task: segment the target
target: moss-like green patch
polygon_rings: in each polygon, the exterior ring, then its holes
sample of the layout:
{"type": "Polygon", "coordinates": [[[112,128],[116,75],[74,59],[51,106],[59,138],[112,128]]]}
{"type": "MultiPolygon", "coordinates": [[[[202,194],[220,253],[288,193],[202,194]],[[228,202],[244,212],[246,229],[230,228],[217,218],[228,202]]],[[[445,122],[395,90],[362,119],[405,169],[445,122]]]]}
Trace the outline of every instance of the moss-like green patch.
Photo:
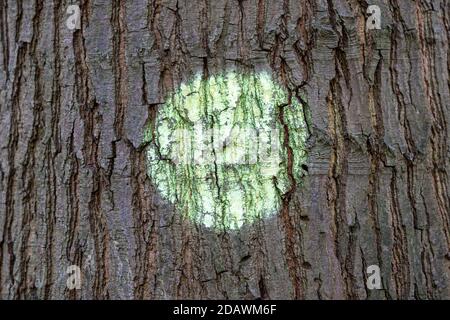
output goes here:
{"type": "Polygon", "coordinates": [[[147,153],[148,163],[148,174],[164,198],[175,204],[180,213],[197,223],[220,230],[238,229],[245,223],[249,223],[277,212],[280,208],[282,195],[292,186],[287,172],[292,172],[294,178],[299,181],[302,171],[301,166],[306,160],[305,143],[307,137],[306,120],[304,116],[303,107],[295,98],[289,99],[287,92],[266,73],[248,74],[229,72],[203,79],[199,76],[188,83],[182,84],[178,90],[172,93],[158,111],[155,123],[147,128],[145,138],[149,145],[147,153]],[[288,170],[288,146],[284,140],[287,133],[289,146],[293,151],[293,161],[292,170],[288,170]]]}

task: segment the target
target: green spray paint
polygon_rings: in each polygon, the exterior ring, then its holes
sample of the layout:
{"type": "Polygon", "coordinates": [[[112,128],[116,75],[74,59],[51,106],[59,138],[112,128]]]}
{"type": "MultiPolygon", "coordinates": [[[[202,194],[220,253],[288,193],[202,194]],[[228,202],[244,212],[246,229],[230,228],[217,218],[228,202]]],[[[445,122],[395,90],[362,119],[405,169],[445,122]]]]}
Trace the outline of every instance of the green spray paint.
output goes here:
{"type": "Polygon", "coordinates": [[[293,97],[290,102],[287,92],[266,73],[248,74],[229,72],[204,79],[199,76],[188,83],[182,84],[178,90],[172,93],[158,111],[155,123],[147,129],[145,139],[149,144],[147,155],[149,176],[164,198],[175,204],[179,212],[193,221],[218,230],[234,230],[259,218],[263,218],[275,213],[280,209],[282,195],[290,189],[291,181],[288,175],[287,160],[288,154],[284,135],[288,132],[288,143],[293,152],[293,161],[292,172],[295,180],[299,182],[302,172],[301,166],[306,160],[305,143],[307,136],[306,121],[304,117],[303,106],[293,97]]]}

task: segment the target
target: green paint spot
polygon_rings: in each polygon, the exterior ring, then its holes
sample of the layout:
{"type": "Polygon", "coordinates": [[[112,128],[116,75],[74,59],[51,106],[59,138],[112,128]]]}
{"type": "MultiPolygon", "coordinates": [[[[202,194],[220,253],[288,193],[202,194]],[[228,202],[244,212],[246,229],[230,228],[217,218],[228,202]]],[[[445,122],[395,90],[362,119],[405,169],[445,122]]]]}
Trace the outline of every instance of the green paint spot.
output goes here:
{"type": "Polygon", "coordinates": [[[307,136],[306,123],[302,106],[294,97],[288,105],[288,94],[265,73],[253,74],[242,74],[230,72],[204,79],[199,76],[188,83],[182,84],[178,90],[170,95],[160,108],[155,122],[147,130],[145,139],[149,144],[147,155],[149,176],[164,198],[175,204],[180,213],[197,223],[220,230],[239,229],[242,225],[278,212],[280,208],[282,195],[290,189],[291,183],[288,174],[288,147],[285,142],[286,128],[289,146],[293,151],[293,163],[291,172],[298,183],[302,172],[301,166],[306,160],[305,143],[307,136]]]}

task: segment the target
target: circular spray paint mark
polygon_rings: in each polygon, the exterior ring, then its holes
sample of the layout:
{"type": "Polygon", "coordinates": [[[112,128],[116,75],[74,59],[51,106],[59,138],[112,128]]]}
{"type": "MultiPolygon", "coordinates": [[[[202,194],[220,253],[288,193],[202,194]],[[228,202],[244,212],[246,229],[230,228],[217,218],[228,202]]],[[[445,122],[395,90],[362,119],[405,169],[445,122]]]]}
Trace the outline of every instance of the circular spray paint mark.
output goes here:
{"type": "Polygon", "coordinates": [[[147,151],[148,173],[150,178],[164,198],[176,205],[179,212],[193,221],[218,230],[236,230],[246,223],[252,223],[257,219],[269,216],[280,211],[282,197],[292,186],[292,178],[299,182],[302,172],[302,165],[306,160],[305,143],[307,136],[305,113],[296,98],[289,99],[287,92],[266,73],[248,74],[229,72],[204,79],[199,76],[188,83],[182,84],[179,89],[171,94],[159,109],[155,123],[149,126],[144,139],[150,144],[147,151]]]}

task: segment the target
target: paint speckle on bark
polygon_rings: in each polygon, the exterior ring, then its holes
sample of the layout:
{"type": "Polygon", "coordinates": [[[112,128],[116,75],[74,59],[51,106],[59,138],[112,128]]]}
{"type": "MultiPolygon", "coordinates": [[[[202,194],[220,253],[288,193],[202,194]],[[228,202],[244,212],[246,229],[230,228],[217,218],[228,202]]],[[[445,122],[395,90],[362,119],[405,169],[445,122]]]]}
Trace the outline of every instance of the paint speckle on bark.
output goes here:
{"type": "Polygon", "coordinates": [[[220,230],[239,229],[244,224],[277,213],[282,203],[282,197],[296,182],[289,178],[287,145],[283,142],[287,136],[289,146],[295,145],[293,169],[294,180],[299,180],[302,173],[302,165],[306,159],[305,144],[307,136],[306,120],[301,105],[297,99],[290,98],[288,93],[266,73],[243,74],[231,72],[211,76],[206,79],[198,76],[188,83],[182,84],[179,89],[172,93],[158,111],[156,122],[148,128],[145,139],[150,142],[147,153],[148,161],[148,174],[164,198],[175,204],[179,212],[193,221],[220,230]],[[283,115],[281,122],[280,111],[283,115]]]}

